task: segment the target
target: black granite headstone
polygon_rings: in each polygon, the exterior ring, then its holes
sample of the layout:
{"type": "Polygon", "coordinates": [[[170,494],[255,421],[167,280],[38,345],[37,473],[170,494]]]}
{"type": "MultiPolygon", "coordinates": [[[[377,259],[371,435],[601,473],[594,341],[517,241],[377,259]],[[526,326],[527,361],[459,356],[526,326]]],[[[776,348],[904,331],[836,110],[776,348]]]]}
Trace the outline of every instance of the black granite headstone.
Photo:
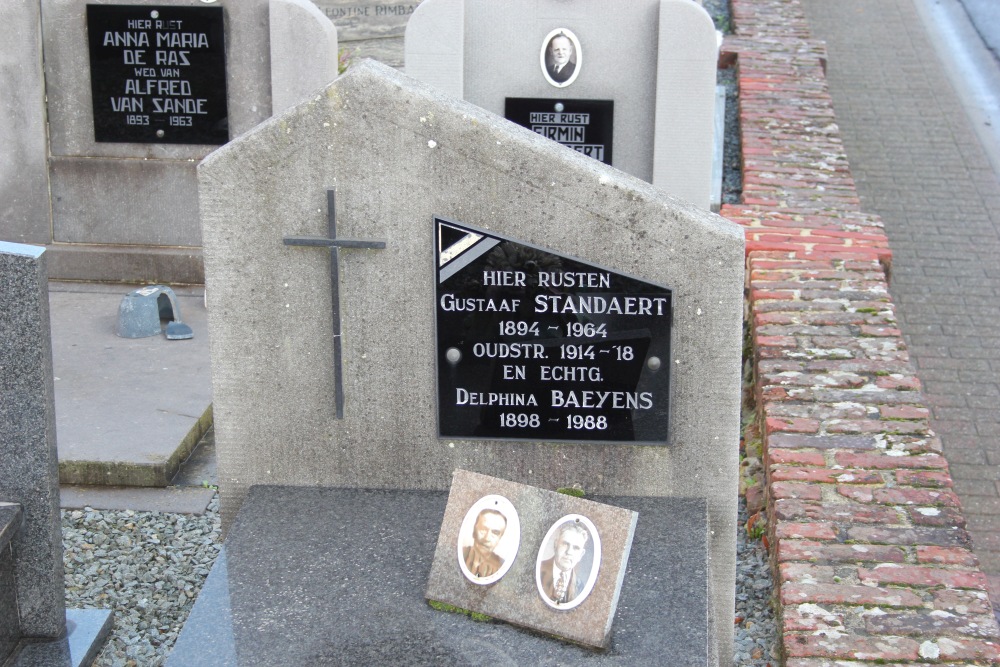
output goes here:
{"type": "Polygon", "coordinates": [[[229,141],[223,8],[219,7],[192,7],[133,5],[87,5],[95,142],[116,142],[191,144],[222,144],[229,141]]]}
{"type": "Polygon", "coordinates": [[[437,286],[436,292],[439,429],[441,437],[452,437],[666,444],[668,436],[672,290],[457,222],[435,219],[437,286]]]}

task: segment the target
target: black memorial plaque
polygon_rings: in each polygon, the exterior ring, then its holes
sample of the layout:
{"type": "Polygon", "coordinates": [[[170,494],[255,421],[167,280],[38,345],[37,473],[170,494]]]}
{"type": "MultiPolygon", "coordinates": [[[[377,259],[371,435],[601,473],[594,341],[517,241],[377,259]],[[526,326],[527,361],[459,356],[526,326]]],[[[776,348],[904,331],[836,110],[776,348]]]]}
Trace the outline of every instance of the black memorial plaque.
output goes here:
{"type": "Polygon", "coordinates": [[[505,104],[505,117],[509,120],[575,150],[607,164],[612,164],[613,113],[613,101],[601,100],[528,98],[508,98],[505,104]]]}
{"type": "Polygon", "coordinates": [[[672,290],[465,225],[435,217],[436,306],[439,431],[440,437],[618,442],[666,445],[668,434],[672,290]]]}
{"type": "Polygon", "coordinates": [[[229,141],[228,122],[223,9],[219,7],[197,7],[118,5],[86,5],[90,55],[95,141],[102,142],[197,144],[217,145],[229,141]]]}

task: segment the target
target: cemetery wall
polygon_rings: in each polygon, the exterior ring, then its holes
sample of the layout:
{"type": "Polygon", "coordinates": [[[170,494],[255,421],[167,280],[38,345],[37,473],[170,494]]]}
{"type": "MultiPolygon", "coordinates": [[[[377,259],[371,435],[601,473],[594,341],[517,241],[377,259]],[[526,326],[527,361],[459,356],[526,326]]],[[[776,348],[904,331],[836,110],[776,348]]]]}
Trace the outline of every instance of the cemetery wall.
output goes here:
{"type": "Polygon", "coordinates": [[[723,206],[722,215],[746,227],[748,290],[755,419],[745,432],[746,468],[763,463],[764,487],[748,491],[748,503],[766,506],[768,547],[776,574],[779,630],[787,667],[818,667],[832,660],[865,660],[859,665],[943,660],[952,665],[1000,661],[1000,636],[987,593],[987,579],[978,566],[939,440],[928,427],[929,413],[895,318],[888,277],[891,255],[879,218],[862,211],[837,127],[824,75],[824,46],[812,39],[799,5],[785,0],[731,0],[735,32],[723,46],[723,57],[738,65],[744,184],[743,203],[723,206]]]}

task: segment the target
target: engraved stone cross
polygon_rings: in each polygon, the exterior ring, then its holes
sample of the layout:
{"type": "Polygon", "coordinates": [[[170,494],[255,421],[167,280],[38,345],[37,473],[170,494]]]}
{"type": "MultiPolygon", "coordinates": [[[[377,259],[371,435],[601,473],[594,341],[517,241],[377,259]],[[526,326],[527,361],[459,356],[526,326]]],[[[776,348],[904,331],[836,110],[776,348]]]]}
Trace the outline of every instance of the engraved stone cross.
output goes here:
{"type": "Polygon", "coordinates": [[[336,225],[335,189],[330,188],[327,193],[328,205],[328,237],[300,236],[283,237],[284,244],[294,246],[313,246],[331,248],[331,288],[333,331],[333,350],[336,419],[343,419],[344,411],[342,354],[341,336],[342,332],[339,287],[339,248],[362,249],[385,249],[386,241],[347,239],[338,239],[336,225]]]}

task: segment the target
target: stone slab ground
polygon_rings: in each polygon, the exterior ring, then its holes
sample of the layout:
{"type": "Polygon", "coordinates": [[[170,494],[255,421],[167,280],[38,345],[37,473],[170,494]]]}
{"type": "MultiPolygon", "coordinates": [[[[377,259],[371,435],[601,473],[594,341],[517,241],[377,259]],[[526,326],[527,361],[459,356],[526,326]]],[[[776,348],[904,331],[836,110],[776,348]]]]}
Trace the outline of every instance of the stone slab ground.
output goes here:
{"type": "Polygon", "coordinates": [[[176,287],[182,320],[194,329],[193,339],[169,341],[163,335],[133,339],[116,336],[119,303],[133,286],[51,282],[49,295],[60,474],[61,484],[113,486],[166,487],[211,424],[211,388],[206,309],[201,288],[176,287]]]}

